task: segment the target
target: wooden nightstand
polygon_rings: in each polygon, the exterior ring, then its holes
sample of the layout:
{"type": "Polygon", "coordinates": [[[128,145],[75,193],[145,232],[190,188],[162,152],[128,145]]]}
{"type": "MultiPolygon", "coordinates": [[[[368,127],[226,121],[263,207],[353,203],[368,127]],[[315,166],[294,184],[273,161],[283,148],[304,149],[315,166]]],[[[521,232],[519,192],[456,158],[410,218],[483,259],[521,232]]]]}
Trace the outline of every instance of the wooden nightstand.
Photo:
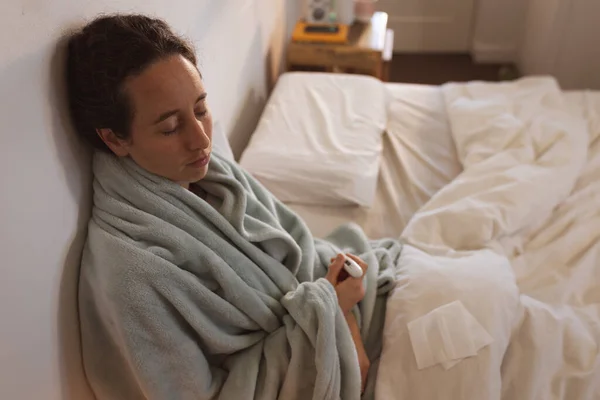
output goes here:
{"type": "Polygon", "coordinates": [[[393,45],[393,31],[387,29],[388,14],[383,12],[376,12],[368,24],[357,22],[350,26],[347,44],[338,44],[299,42],[290,41],[287,52],[287,71],[306,70],[365,74],[373,76],[384,81],[388,81],[388,76],[386,63],[390,63],[393,45]]]}

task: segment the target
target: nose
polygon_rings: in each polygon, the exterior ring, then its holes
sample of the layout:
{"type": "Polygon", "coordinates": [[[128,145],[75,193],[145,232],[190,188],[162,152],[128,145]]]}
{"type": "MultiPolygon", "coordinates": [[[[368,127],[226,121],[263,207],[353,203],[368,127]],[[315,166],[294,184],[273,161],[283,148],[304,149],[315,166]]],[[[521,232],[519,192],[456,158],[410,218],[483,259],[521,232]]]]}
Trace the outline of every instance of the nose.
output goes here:
{"type": "Polygon", "coordinates": [[[210,137],[208,136],[208,132],[205,126],[203,121],[201,121],[194,119],[190,126],[189,131],[187,137],[187,143],[189,150],[195,151],[200,150],[206,149],[210,147],[210,137]]]}

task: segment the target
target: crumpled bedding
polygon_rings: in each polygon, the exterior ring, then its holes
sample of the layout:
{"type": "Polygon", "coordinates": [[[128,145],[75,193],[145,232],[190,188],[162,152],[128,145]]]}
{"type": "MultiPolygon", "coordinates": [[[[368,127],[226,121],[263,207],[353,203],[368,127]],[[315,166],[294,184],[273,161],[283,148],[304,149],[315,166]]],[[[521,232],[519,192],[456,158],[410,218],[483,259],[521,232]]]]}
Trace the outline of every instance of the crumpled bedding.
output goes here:
{"type": "Polygon", "coordinates": [[[388,300],[383,340],[383,350],[376,387],[376,399],[598,399],[600,393],[600,93],[564,94],[553,79],[536,77],[502,84],[487,83],[449,84],[442,87],[447,115],[463,172],[429,199],[414,215],[401,236],[406,245],[400,259],[396,286],[388,300]],[[439,316],[417,340],[412,340],[408,325],[428,315],[443,315],[439,308],[455,302],[462,306],[452,325],[439,316]],[[475,352],[477,338],[470,324],[472,317],[493,340],[475,352]],[[436,364],[419,368],[415,354],[431,352],[436,364]]]}

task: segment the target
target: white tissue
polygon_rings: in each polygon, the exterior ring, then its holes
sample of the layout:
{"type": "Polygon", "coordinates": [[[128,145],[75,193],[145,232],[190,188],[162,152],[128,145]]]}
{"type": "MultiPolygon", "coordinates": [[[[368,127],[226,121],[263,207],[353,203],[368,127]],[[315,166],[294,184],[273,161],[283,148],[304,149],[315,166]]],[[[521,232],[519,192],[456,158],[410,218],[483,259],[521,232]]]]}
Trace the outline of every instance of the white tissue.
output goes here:
{"type": "Polygon", "coordinates": [[[408,323],[408,329],[411,342],[419,371],[439,363],[447,370],[453,367],[464,358],[475,356],[479,350],[492,343],[493,339],[459,300],[437,308],[427,314],[408,323]]]}

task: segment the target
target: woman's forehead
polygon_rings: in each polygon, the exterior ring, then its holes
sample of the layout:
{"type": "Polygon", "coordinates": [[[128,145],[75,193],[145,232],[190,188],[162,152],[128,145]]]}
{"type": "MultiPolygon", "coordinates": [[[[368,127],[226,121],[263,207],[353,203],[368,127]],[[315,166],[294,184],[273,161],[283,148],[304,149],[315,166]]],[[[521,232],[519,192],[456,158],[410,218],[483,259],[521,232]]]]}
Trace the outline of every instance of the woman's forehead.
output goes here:
{"type": "Polygon", "coordinates": [[[176,109],[190,106],[190,104],[194,104],[200,95],[205,92],[204,86],[200,75],[195,66],[183,57],[176,55],[157,62],[148,67],[140,74],[128,80],[125,86],[128,95],[134,106],[136,113],[147,113],[151,114],[163,112],[167,109],[176,109]]]}

